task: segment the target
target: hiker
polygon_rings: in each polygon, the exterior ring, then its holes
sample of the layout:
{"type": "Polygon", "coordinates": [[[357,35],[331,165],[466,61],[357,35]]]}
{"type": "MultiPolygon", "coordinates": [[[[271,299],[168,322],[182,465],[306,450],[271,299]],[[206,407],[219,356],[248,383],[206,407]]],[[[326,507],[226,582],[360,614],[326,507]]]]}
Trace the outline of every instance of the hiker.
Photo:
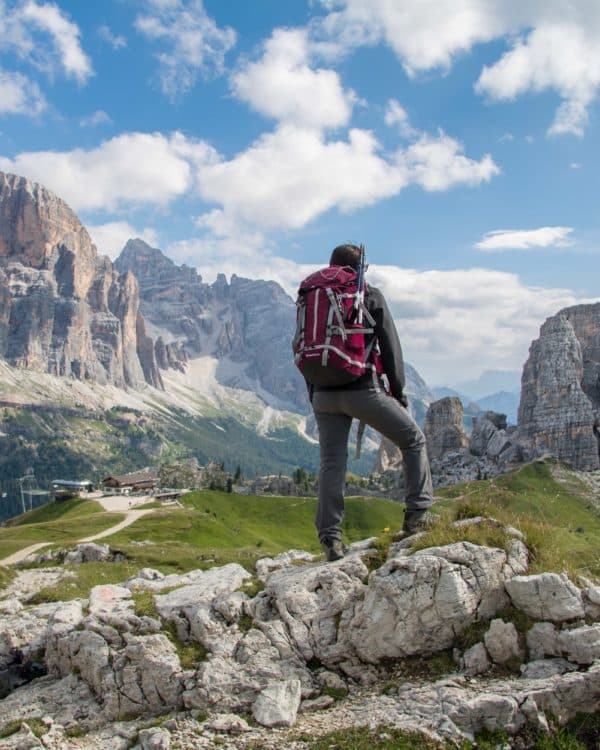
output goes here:
{"type": "Polygon", "coordinates": [[[392,316],[381,291],[364,283],[364,247],[347,244],[336,247],[332,253],[329,267],[309,276],[300,286],[298,301],[298,323],[293,345],[296,363],[305,377],[319,430],[320,462],[316,524],[320,541],[327,560],[332,561],[342,558],[345,550],[342,540],[341,524],[344,513],[344,488],[347,459],[347,443],[353,417],[361,421],[360,434],[366,423],[399,446],[403,457],[406,505],[402,532],[406,535],[414,533],[422,526],[426,510],[433,503],[433,490],[424,434],[407,411],[408,401],[404,392],[405,378],[402,350],[392,316]],[[344,318],[353,322],[349,326],[342,323],[344,318]],[[348,344],[352,338],[354,349],[348,344]]]}
{"type": "Polygon", "coordinates": [[[597,446],[599,462],[600,462],[600,423],[598,419],[596,419],[593,424],[593,433],[595,437],[597,442],[597,446]]]}

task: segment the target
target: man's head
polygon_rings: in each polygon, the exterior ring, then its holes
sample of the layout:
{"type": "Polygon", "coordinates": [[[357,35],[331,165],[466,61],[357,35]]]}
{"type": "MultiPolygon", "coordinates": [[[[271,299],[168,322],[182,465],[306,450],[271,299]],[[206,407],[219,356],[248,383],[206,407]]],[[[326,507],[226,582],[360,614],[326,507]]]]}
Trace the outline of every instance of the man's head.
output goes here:
{"type": "Polygon", "coordinates": [[[336,247],[333,251],[330,260],[330,266],[349,266],[357,271],[360,262],[361,248],[352,244],[344,244],[336,247]]]}

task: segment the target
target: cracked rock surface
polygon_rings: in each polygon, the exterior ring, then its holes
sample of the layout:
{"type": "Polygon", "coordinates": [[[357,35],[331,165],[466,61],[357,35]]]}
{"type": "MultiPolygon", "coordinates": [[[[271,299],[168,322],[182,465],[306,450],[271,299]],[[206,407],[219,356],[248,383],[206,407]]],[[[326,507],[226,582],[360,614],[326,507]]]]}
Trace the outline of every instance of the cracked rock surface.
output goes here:
{"type": "MultiPolygon", "coordinates": [[[[9,670],[18,650],[21,660],[40,658],[49,673],[14,690],[0,702],[1,723],[43,716],[48,723],[43,745],[51,750],[127,748],[212,748],[216,737],[226,735],[228,747],[304,748],[299,734],[315,735],[345,727],[384,724],[425,732],[440,739],[472,738],[483,729],[516,733],[528,726],[544,729],[549,714],[564,722],[578,712],[600,710],[600,624],[591,617],[599,597],[595,585],[583,578],[578,585],[557,574],[526,575],[527,553],[517,533],[505,550],[463,542],[411,552],[409,546],[394,547],[387,562],[370,573],[365,563],[369,544],[357,545],[342,560],[326,565],[297,552],[266,560],[258,566],[265,588],[252,598],[242,590],[251,573],[237,563],[168,577],[147,568],[121,584],[94,586],[87,599],[32,606],[19,593],[18,579],[0,597],[0,672],[9,670]],[[404,677],[383,694],[381,685],[390,683],[396,661],[415,656],[425,658],[453,648],[456,670],[438,681],[404,677]],[[533,620],[524,632],[498,615],[510,602],[533,620]],[[483,640],[456,648],[460,637],[475,625],[483,640]],[[517,669],[512,676],[497,677],[497,664],[517,669]],[[140,614],[138,594],[154,603],[140,614]],[[148,718],[160,716],[160,727],[148,727],[148,718]],[[73,727],[86,734],[82,741],[73,736],[73,727]],[[244,719],[251,713],[258,725],[251,726],[244,719]]],[[[5,741],[8,749],[30,741],[27,727],[5,741]]]]}

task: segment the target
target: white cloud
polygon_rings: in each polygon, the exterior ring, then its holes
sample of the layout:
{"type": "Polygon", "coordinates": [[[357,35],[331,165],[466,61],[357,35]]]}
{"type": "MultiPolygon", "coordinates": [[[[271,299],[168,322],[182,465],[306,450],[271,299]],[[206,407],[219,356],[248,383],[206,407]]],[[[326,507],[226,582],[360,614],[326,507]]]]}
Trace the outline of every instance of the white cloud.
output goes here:
{"type": "Polygon", "coordinates": [[[68,19],[58,6],[51,3],[39,4],[30,0],[17,10],[17,16],[27,27],[31,26],[49,34],[53,42],[54,49],[67,76],[75,78],[79,83],[83,83],[92,75],[93,71],[90,60],[83,50],[80,43],[80,31],[77,25],[68,19]]]}
{"type": "Polygon", "coordinates": [[[100,38],[108,44],[115,50],[124,49],[127,45],[127,39],[122,35],[115,34],[108,25],[104,24],[98,28],[98,34],[100,38]]]}
{"type": "Polygon", "coordinates": [[[46,102],[37,84],[20,73],[4,71],[0,68],[0,115],[12,114],[39,115],[46,107],[46,102]]]}
{"type": "Polygon", "coordinates": [[[411,127],[408,115],[406,111],[398,101],[394,99],[390,99],[387,104],[384,120],[386,125],[390,127],[395,127],[402,137],[407,138],[412,138],[418,133],[415,129],[411,127]]]}
{"type": "Polygon", "coordinates": [[[48,74],[53,76],[60,68],[66,76],[74,79],[83,84],[93,73],[91,61],[82,48],[80,38],[80,28],[54,3],[37,3],[32,0],[7,5],[4,0],[0,0],[0,50],[15,54],[21,59],[48,74]]]}
{"type": "Polygon", "coordinates": [[[539,92],[550,89],[557,91],[563,100],[556,113],[555,120],[549,130],[550,134],[572,133],[581,136],[588,121],[587,109],[600,87],[600,27],[600,13],[598,22],[589,30],[566,17],[555,22],[542,20],[526,37],[519,37],[511,49],[507,52],[492,66],[484,68],[476,85],[476,90],[498,100],[510,100],[528,91],[539,92]]]}
{"type": "Polygon", "coordinates": [[[481,241],[474,246],[480,250],[487,251],[518,250],[535,248],[564,247],[571,244],[570,236],[574,228],[555,226],[528,230],[498,230],[486,233],[481,241]]]}
{"type": "MultiPolygon", "coordinates": [[[[46,185],[78,210],[117,210],[127,206],[144,204],[165,205],[185,194],[195,195],[220,208],[220,225],[232,227],[237,224],[257,230],[300,228],[330,209],[351,211],[397,194],[409,184],[417,184],[429,191],[445,190],[458,185],[476,185],[491,179],[499,170],[488,154],[478,161],[464,155],[461,144],[440,132],[436,137],[424,135],[417,141],[391,155],[382,154],[380,145],[370,131],[351,129],[347,139],[328,139],[318,130],[282,125],[273,132],[264,135],[231,160],[225,160],[203,141],[191,139],[179,133],[164,134],[126,133],[105,141],[89,150],[26,152],[11,158],[0,158],[0,169],[17,173],[46,185]]],[[[205,228],[217,233],[217,227],[207,224],[205,228]]]]}
{"type": "Polygon", "coordinates": [[[556,313],[561,308],[580,302],[571,290],[525,286],[515,274],[479,269],[460,269],[452,271],[419,271],[391,266],[371,266],[368,275],[370,281],[384,291],[396,320],[406,357],[430,383],[455,382],[478,374],[484,369],[520,369],[527,356],[528,346],[539,333],[539,327],[545,318],[556,313]]]}
{"type": "Polygon", "coordinates": [[[232,77],[231,83],[234,94],[262,114],[282,122],[307,127],[324,128],[348,125],[356,97],[352,91],[344,91],[338,74],[332,70],[311,68],[307,29],[275,29],[270,37],[264,44],[262,57],[257,61],[244,63],[232,77]]]}
{"type": "Polygon", "coordinates": [[[470,51],[475,45],[503,39],[511,46],[497,61],[483,68],[476,84],[476,90],[494,100],[509,100],[524,94],[551,90],[557,93],[561,101],[548,132],[552,135],[569,133],[581,136],[588,122],[588,109],[600,89],[600,4],[594,0],[531,0],[525,3],[499,2],[495,0],[423,0],[411,3],[402,3],[391,0],[372,0],[367,4],[362,0],[321,0],[322,5],[330,12],[323,18],[313,22],[312,31],[317,38],[327,40],[327,50],[343,54],[360,45],[384,42],[394,50],[409,76],[434,69],[448,70],[458,56],[470,51]]]}
{"type": "Polygon", "coordinates": [[[410,183],[418,183],[427,190],[443,190],[459,184],[475,185],[490,179],[499,170],[488,154],[479,162],[464,156],[461,145],[442,133],[436,138],[425,136],[405,150],[400,149],[389,159],[381,155],[380,146],[371,132],[351,128],[347,140],[328,140],[318,131],[287,126],[283,126],[264,136],[230,161],[218,161],[205,166],[198,175],[199,188],[203,199],[222,205],[227,214],[263,228],[299,228],[331,208],[349,211],[397,194],[410,183]]]}
{"type": "Polygon", "coordinates": [[[11,159],[0,157],[0,169],[18,174],[41,183],[59,195],[76,210],[113,210],[128,206],[144,204],[164,205],[189,191],[193,184],[193,172],[200,164],[214,159],[214,153],[204,142],[187,139],[178,132],[167,137],[159,133],[127,133],[105,141],[92,150],[76,149],[66,152],[24,152],[11,159]]]}
{"type": "Polygon", "coordinates": [[[80,123],[80,127],[93,127],[104,124],[112,124],[112,119],[106,112],[102,110],[97,110],[91,114],[85,117],[81,118],[80,123]]]}
{"type": "Polygon", "coordinates": [[[128,240],[134,238],[139,238],[153,246],[158,245],[158,234],[153,228],[136,229],[132,225],[125,221],[115,221],[97,225],[87,225],[88,231],[100,254],[107,255],[114,260],[119,254],[128,240]]]}
{"type": "Polygon", "coordinates": [[[581,163],[577,162],[571,162],[569,165],[571,169],[576,170],[577,170],[581,169],[583,165],[581,163]]]}
{"type": "Polygon", "coordinates": [[[221,73],[224,67],[225,54],[236,44],[236,33],[230,26],[222,29],[206,13],[202,0],[145,0],[146,12],[137,17],[135,23],[136,29],[149,39],[164,42],[168,50],[157,55],[160,64],[159,79],[162,91],[170,97],[185,93],[194,86],[198,73],[206,75],[210,72],[221,73]]]}

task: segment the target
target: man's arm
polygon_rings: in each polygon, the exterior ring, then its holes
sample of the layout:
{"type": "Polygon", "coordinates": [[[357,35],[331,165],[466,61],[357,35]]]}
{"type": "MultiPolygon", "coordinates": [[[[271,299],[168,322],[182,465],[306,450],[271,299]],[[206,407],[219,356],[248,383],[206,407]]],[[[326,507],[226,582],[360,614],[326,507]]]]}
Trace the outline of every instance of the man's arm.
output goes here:
{"type": "Polygon", "coordinates": [[[375,331],[379,344],[383,369],[390,384],[392,396],[406,406],[407,402],[404,390],[406,383],[403,356],[400,342],[393,318],[382,292],[374,287],[368,287],[367,306],[375,321],[375,331]]]}

